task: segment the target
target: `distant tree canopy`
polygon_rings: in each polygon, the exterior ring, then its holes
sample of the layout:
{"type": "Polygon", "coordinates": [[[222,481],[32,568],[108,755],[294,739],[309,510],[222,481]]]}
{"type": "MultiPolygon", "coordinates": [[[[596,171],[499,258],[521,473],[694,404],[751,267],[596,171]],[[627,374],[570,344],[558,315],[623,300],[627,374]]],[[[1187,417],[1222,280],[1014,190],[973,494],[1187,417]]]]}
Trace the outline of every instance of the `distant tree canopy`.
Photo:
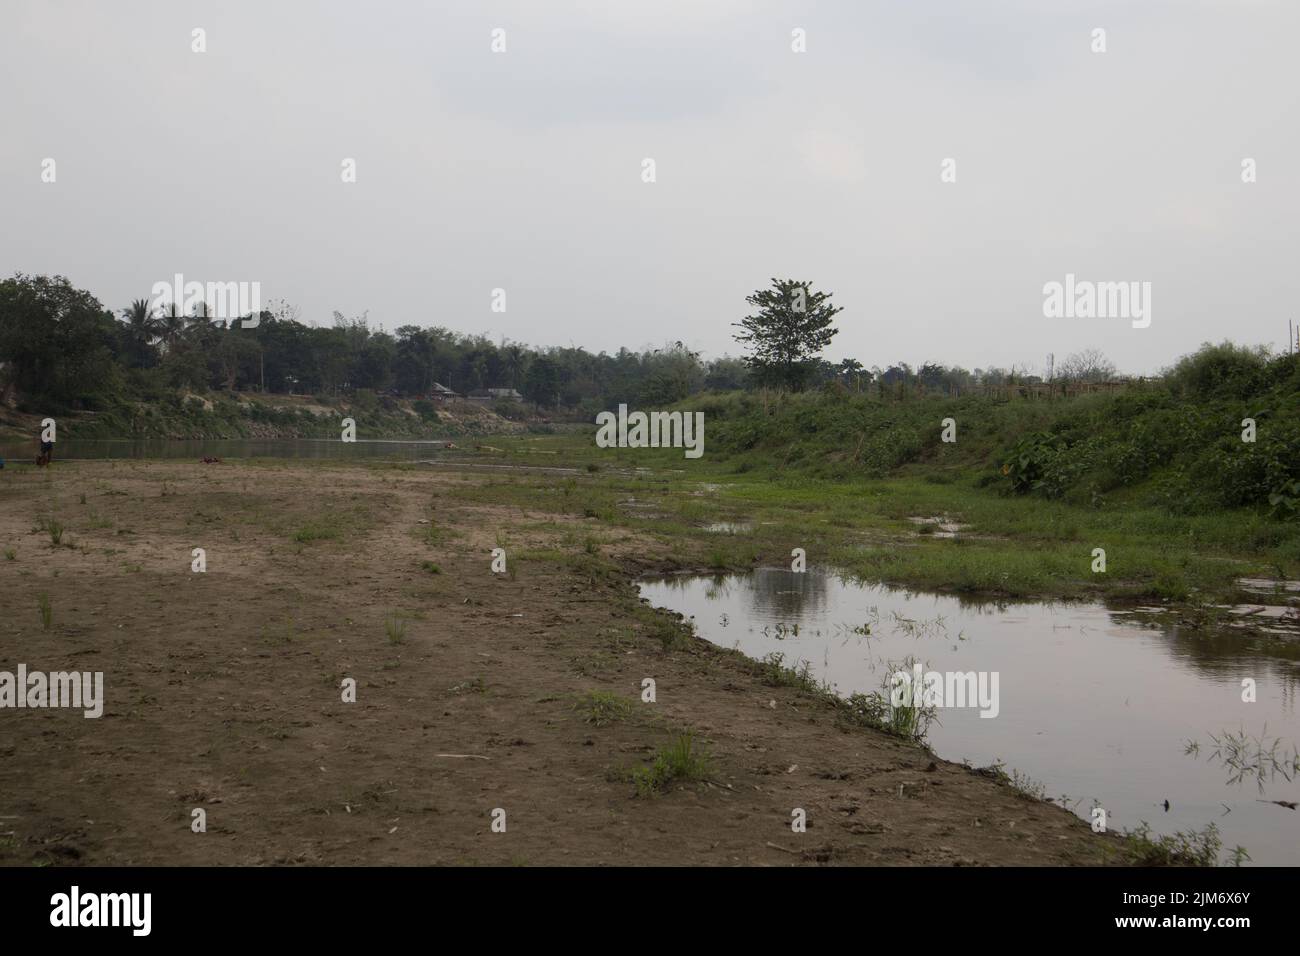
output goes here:
{"type": "MultiPolygon", "coordinates": [[[[746,299],[756,312],[738,324],[751,355],[704,360],[680,341],[653,348],[594,354],[578,347],[536,349],[522,344],[457,333],[440,326],[401,325],[393,333],[371,327],[367,314],[348,318],[336,311],[329,325],[304,325],[294,307],[280,301],[261,311],[256,325],[153,310],[145,299],[133,302],[117,315],[63,277],[18,275],[0,282],[0,401],[11,399],[33,411],[106,408],[122,400],[158,401],[185,390],[226,389],[332,396],[366,393],[426,400],[436,382],[462,394],[481,388],[514,388],[539,407],[583,419],[621,403],[643,407],[666,406],[705,390],[830,388],[897,398],[926,393],[957,394],[978,386],[1041,381],[1024,369],[946,367],[936,363],[871,365],[850,356],[834,363],[818,356],[836,333],[830,322],[840,310],[807,283],[781,279],[746,299]]],[[[1191,388],[1248,388],[1264,361],[1256,352],[1227,345],[1208,347],[1204,361],[1171,370],[1172,380],[1191,388]]],[[[1101,353],[1090,350],[1071,356],[1058,368],[1062,376],[1089,381],[1114,377],[1114,367],[1101,353]]]]}
{"type": "Polygon", "coordinates": [[[130,327],[121,325],[90,293],[73,288],[65,277],[18,276],[0,282],[0,362],[4,362],[3,390],[14,389],[21,395],[59,407],[87,404],[96,394],[113,385],[119,368],[115,361],[131,349],[130,327]]]}
{"type": "Polygon", "coordinates": [[[832,318],[843,309],[829,304],[831,293],[815,292],[808,281],[772,278],[772,288],[757,291],[746,298],[746,302],[758,311],[735,325],[743,329],[733,337],[752,350],[745,360],[760,381],[797,391],[802,389],[814,367],[813,362],[839,331],[831,327],[832,318]]]}
{"type": "Polygon", "coordinates": [[[481,388],[513,388],[544,409],[565,409],[584,417],[622,402],[647,407],[673,403],[706,387],[742,388],[748,376],[739,359],[725,357],[708,363],[680,342],[636,352],[625,348],[612,355],[575,348],[535,349],[522,344],[460,334],[441,327],[401,326],[392,333],[370,327],[368,315],[349,317],[335,312],[329,325],[302,324],[294,308],[281,302],[263,310],[254,326],[153,310],[147,300],[136,300],[116,316],[87,292],[73,288],[65,278],[17,275],[0,283],[0,401],[8,393],[35,411],[104,407],[123,398],[156,400],[175,390],[229,389],[334,396],[364,390],[416,399],[427,397],[436,382],[463,394],[481,388]]]}
{"type": "Polygon", "coordinates": [[[1092,383],[1113,380],[1116,375],[1116,369],[1113,363],[1097,349],[1087,349],[1070,355],[1057,368],[1058,377],[1066,380],[1092,383]]]}

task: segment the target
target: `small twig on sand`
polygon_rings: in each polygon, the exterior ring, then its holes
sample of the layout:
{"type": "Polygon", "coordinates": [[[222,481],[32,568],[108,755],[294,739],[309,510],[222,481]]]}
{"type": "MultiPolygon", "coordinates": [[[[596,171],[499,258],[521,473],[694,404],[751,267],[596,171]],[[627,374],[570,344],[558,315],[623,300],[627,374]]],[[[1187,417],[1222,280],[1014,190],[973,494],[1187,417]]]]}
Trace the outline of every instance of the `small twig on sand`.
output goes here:
{"type": "Polygon", "coordinates": [[[489,760],[489,757],[485,756],[470,754],[435,754],[435,757],[444,758],[476,759],[489,760]]]}

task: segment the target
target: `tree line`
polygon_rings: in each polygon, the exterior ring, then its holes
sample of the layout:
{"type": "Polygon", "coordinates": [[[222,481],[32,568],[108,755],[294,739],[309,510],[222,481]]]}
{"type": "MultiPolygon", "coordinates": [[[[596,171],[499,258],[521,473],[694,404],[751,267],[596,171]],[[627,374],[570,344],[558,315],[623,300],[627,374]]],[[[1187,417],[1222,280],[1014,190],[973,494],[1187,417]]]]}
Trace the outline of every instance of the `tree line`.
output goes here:
{"type": "MultiPolygon", "coordinates": [[[[142,298],[115,313],[62,276],[17,275],[0,283],[0,397],[35,411],[102,408],[122,398],[153,399],[177,390],[234,390],[336,397],[364,390],[413,398],[427,398],[436,382],[461,394],[484,388],[513,388],[542,409],[566,410],[585,417],[621,402],[644,407],[668,405],[700,392],[769,387],[797,390],[829,386],[888,394],[900,384],[912,390],[953,392],[984,384],[1040,380],[1016,369],[966,369],[927,363],[915,368],[903,362],[869,368],[853,358],[834,363],[819,356],[835,334],[830,294],[813,291],[809,283],[774,279],[771,289],[757,291],[747,300],[755,311],[739,323],[736,338],[749,354],[707,360],[678,341],[656,348],[593,353],[579,347],[542,348],[434,327],[403,325],[391,333],[371,326],[367,316],[346,317],[336,311],[327,325],[304,324],[295,307],[281,301],[253,316],[226,322],[154,309],[142,298]]],[[[1080,361],[1079,377],[1114,374],[1102,358],[1101,365],[1080,361]]]]}

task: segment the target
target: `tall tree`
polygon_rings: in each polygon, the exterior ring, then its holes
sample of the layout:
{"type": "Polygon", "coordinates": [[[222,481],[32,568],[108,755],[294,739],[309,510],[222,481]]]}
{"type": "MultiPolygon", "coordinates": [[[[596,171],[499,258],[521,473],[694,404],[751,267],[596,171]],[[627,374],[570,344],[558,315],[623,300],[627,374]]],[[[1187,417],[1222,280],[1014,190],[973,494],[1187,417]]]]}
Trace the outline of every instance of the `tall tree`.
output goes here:
{"type": "Polygon", "coordinates": [[[858,361],[851,358],[845,358],[839,363],[838,370],[839,374],[843,379],[846,386],[851,387],[855,391],[861,391],[861,383],[864,366],[858,361]]]}
{"type": "Polygon", "coordinates": [[[510,344],[504,350],[504,359],[505,367],[509,375],[510,385],[517,389],[520,383],[522,374],[526,366],[526,359],[524,349],[517,344],[510,344]]]}
{"type": "Polygon", "coordinates": [[[1103,353],[1093,347],[1072,354],[1056,367],[1057,376],[1064,380],[1090,383],[1103,382],[1114,378],[1116,374],[1116,367],[1103,353]]]}
{"type": "Polygon", "coordinates": [[[813,291],[809,282],[789,279],[781,280],[773,278],[771,288],[757,291],[746,298],[746,302],[758,311],[734,325],[744,330],[734,336],[737,341],[750,347],[753,352],[745,357],[747,364],[760,380],[795,390],[802,388],[813,361],[839,331],[831,327],[833,317],[843,309],[829,303],[832,294],[813,291]]]}
{"type": "Polygon", "coordinates": [[[24,399],[44,404],[46,408],[83,406],[94,407],[112,395],[117,375],[113,349],[121,328],[111,314],[88,292],[73,288],[65,277],[16,275],[0,282],[0,379],[0,390],[11,385],[24,399]]]}
{"type": "Polygon", "coordinates": [[[138,367],[150,367],[155,363],[156,355],[154,343],[160,336],[162,329],[161,323],[152,310],[149,301],[145,299],[133,300],[129,307],[121,311],[126,324],[132,364],[138,367]]]}
{"type": "Polygon", "coordinates": [[[543,406],[554,406],[559,404],[559,393],[561,386],[560,369],[551,357],[543,355],[537,358],[530,364],[524,384],[523,393],[529,400],[543,406]]]}
{"type": "Polygon", "coordinates": [[[167,311],[157,316],[157,332],[162,341],[169,352],[173,350],[181,339],[186,325],[184,317],[179,313],[177,305],[173,302],[169,306],[167,311]]]}

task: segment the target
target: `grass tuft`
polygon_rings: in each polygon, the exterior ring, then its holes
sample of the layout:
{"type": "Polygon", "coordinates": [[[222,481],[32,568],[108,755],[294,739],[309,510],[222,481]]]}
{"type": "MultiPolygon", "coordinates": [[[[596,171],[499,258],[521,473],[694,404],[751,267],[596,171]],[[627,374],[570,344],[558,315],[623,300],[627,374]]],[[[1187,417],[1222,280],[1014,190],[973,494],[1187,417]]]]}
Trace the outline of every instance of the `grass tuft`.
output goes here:
{"type": "Polygon", "coordinates": [[[598,691],[591,691],[583,695],[575,705],[574,709],[584,711],[584,721],[599,727],[628,718],[633,711],[634,706],[633,701],[610,692],[598,691]]]}
{"type": "Polygon", "coordinates": [[[385,630],[387,638],[391,644],[396,645],[403,643],[406,635],[406,621],[395,611],[387,615],[385,619],[385,630]]]}
{"type": "Polygon", "coordinates": [[[701,782],[707,779],[711,772],[711,762],[706,748],[697,742],[693,730],[680,733],[673,741],[660,748],[650,766],[634,769],[632,776],[638,797],[647,797],[664,792],[676,783],[701,782]]]}
{"type": "MultiPolygon", "coordinates": [[[[1145,821],[1141,821],[1140,826],[1123,834],[1129,843],[1134,863],[1140,866],[1188,866],[1211,867],[1216,866],[1222,845],[1217,826],[1212,822],[1200,831],[1176,832],[1171,835],[1152,837],[1150,825],[1145,821]]],[[[1234,858],[1239,859],[1246,853],[1240,847],[1234,850],[1234,858]]]]}

